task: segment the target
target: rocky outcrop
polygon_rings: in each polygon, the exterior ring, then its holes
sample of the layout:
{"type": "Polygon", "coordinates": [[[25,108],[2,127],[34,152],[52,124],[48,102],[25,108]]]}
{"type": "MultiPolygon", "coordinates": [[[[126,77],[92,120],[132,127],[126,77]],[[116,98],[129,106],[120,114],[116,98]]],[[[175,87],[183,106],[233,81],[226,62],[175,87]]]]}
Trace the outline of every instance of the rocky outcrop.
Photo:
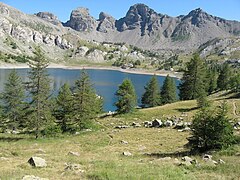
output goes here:
{"type": "Polygon", "coordinates": [[[144,36],[148,31],[148,34],[156,30],[158,30],[160,17],[154,10],[143,4],[137,4],[135,5],[130,7],[130,8],[125,17],[117,21],[117,23],[116,23],[118,31],[123,32],[121,31],[136,29],[136,28],[140,28],[141,30],[141,36],[144,36]]]}
{"type": "Polygon", "coordinates": [[[117,29],[115,28],[115,24],[116,20],[111,16],[103,12],[102,11],[99,15],[99,24],[97,28],[97,31],[101,32],[106,33],[109,31],[117,29]]]}
{"type": "Polygon", "coordinates": [[[47,12],[40,12],[34,15],[38,16],[36,17],[42,18],[42,19],[47,21],[55,25],[59,25],[62,23],[58,20],[57,16],[54,15],[54,14],[47,12]]]}
{"type": "Polygon", "coordinates": [[[86,57],[90,60],[92,61],[99,62],[103,62],[104,61],[104,57],[105,53],[100,50],[96,49],[95,50],[88,52],[86,57]]]}
{"type": "Polygon", "coordinates": [[[82,8],[77,8],[77,9],[72,11],[70,18],[71,19],[64,24],[65,26],[70,27],[77,31],[81,31],[85,32],[94,30],[96,26],[96,20],[89,14],[89,10],[86,8],[84,8],[80,7],[82,8]]]}

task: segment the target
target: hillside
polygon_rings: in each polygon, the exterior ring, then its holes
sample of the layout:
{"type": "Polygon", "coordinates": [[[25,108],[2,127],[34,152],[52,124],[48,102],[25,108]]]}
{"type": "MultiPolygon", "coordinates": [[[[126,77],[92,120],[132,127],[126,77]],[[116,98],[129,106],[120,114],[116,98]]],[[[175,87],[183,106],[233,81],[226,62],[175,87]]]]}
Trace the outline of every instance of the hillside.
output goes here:
{"type": "Polygon", "coordinates": [[[137,60],[145,62],[143,67],[155,64],[162,64],[163,61],[167,61],[176,55],[184,56],[197,50],[203,51],[204,57],[209,53],[218,59],[228,60],[234,58],[239,60],[239,43],[228,43],[232,41],[239,42],[240,22],[227,20],[210,15],[201,9],[192,10],[189,14],[176,17],[172,17],[158,13],[144,4],[136,4],[131,6],[125,17],[118,20],[104,12],[100,12],[99,19],[92,18],[87,8],[78,8],[72,11],[69,21],[62,23],[54,14],[47,12],[40,12],[33,15],[29,15],[0,2],[0,60],[7,62],[26,62],[27,56],[32,56],[32,52],[35,46],[39,45],[44,50],[45,54],[52,62],[65,64],[69,65],[79,63],[85,64],[86,62],[95,63],[111,64],[118,60],[127,59],[127,63],[133,63],[137,60]],[[222,56],[221,51],[214,51],[216,45],[211,44],[220,38],[224,43],[224,48],[227,54],[222,56]],[[221,57],[217,57],[220,53],[221,57]]]}
{"type": "MultiPolygon", "coordinates": [[[[54,138],[34,139],[32,135],[26,135],[0,134],[0,145],[1,149],[0,156],[0,164],[1,168],[0,175],[0,179],[10,179],[14,178],[19,179],[27,175],[32,175],[43,178],[54,179],[217,179],[237,179],[239,175],[240,162],[239,160],[240,146],[236,145],[226,150],[218,152],[209,152],[213,157],[211,158],[219,163],[216,164],[202,160],[202,155],[188,155],[193,159],[197,160],[197,164],[189,166],[181,165],[181,158],[190,152],[186,147],[187,139],[190,135],[189,130],[183,131],[171,127],[155,128],[148,128],[144,127],[143,122],[147,120],[150,121],[156,118],[163,120],[169,118],[182,118],[184,122],[190,122],[192,117],[196,111],[196,101],[183,101],[163,106],[141,110],[133,114],[113,117],[108,117],[97,119],[99,125],[98,130],[82,132],[76,135],[66,135],[54,138]],[[32,168],[27,162],[31,156],[36,156],[44,158],[47,163],[47,167],[43,168],[32,168]],[[125,125],[130,127],[116,130],[115,126],[125,125]],[[131,126],[133,122],[141,124],[141,127],[137,127],[131,126]],[[130,152],[131,156],[124,156],[122,152],[130,152]],[[220,159],[223,161],[226,163],[220,163],[220,159]]],[[[214,95],[214,105],[219,105],[220,101],[226,98],[229,108],[229,115],[235,120],[239,119],[240,112],[232,113],[235,109],[235,105],[239,110],[240,104],[239,99],[232,99],[223,95],[218,96],[214,95]]],[[[235,130],[235,134],[239,134],[239,130],[235,130]]]]}

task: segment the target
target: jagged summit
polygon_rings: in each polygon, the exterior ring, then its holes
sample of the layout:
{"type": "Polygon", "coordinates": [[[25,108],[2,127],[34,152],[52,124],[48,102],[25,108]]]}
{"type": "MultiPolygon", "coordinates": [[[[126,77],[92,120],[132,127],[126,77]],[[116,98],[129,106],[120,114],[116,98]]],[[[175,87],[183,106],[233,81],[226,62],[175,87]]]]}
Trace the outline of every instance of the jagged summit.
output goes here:
{"type": "Polygon", "coordinates": [[[72,28],[78,31],[84,31],[93,30],[95,27],[95,22],[96,20],[89,14],[89,10],[88,8],[80,7],[72,11],[70,16],[70,20],[65,23],[64,25],[72,28]]]}
{"type": "Polygon", "coordinates": [[[117,20],[113,17],[105,12],[101,12],[98,19],[95,19],[89,12],[88,8],[77,8],[71,12],[70,19],[65,23],[60,22],[54,14],[47,12],[39,12],[34,16],[25,14],[5,4],[0,2],[0,34],[9,34],[20,39],[37,42],[46,42],[53,45],[56,44],[63,48],[71,47],[66,40],[60,39],[65,37],[74,43],[69,42],[69,44],[74,44],[77,38],[69,38],[69,36],[77,36],[90,41],[108,42],[117,43],[121,42],[134,45],[146,49],[151,49],[190,50],[198,48],[202,44],[217,37],[224,38],[240,35],[240,22],[228,20],[211,15],[199,8],[193,10],[186,15],[174,17],[162,14],[142,3],[136,4],[130,7],[125,16],[117,20]]]}

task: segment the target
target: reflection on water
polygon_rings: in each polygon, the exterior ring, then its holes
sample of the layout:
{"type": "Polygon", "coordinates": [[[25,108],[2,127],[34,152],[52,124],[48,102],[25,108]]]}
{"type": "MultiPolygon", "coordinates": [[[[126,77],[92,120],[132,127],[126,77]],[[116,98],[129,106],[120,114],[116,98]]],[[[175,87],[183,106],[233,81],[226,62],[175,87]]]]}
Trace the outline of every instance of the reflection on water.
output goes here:
{"type": "MultiPolygon", "coordinates": [[[[95,88],[96,88],[97,94],[101,95],[104,99],[104,111],[111,111],[115,110],[114,103],[116,100],[115,93],[118,88],[118,85],[122,84],[123,79],[128,78],[132,80],[138,96],[138,103],[140,104],[142,95],[144,91],[144,87],[151,77],[151,75],[133,74],[110,70],[86,70],[88,73],[95,88]]],[[[56,69],[50,68],[48,72],[52,80],[52,84],[53,94],[56,94],[58,90],[64,83],[69,83],[72,87],[75,81],[80,77],[81,70],[60,69],[56,69]]],[[[2,91],[4,87],[4,83],[5,83],[11,70],[9,69],[0,69],[0,91],[2,91]]],[[[28,69],[17,69],[18,73],[22,78],[25,83],[27,80],[27,73],[28,69]]],[[[161,86],[163,83],[164,77],[159,76],[158,79],[161,86]]],[[[180,81],[176,80],[176,84],[178,85],[180,81]]]]}

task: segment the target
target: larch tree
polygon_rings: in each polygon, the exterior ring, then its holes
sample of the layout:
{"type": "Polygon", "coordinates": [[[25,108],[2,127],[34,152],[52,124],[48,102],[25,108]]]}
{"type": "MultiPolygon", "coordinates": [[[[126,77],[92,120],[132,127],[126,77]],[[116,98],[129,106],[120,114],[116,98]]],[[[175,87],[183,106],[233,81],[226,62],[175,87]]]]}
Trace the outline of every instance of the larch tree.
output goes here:
{"type": "Polygon", "coordinates": [[[52,120],[51,112],[49,107],[50,87],[50,79],[46,69],[48,67],[49,63],[43,52],[40,48],[41,47],[36,47],[34,52],[34,56],[28,63],[30,69],[28,73],[28,78],[29,80],[26,84],[27,90],[29,94],[30,98],[29,109],[29,117],[30,125],[34,127],[35,131],[36,138],[38,138],[41,129],[44,129],[45,126],[50,124],[52,120]]]}
{"type": "Polygon", "coordinates": [[[133,85],[130,79],[125,79],[119,87],[115,95],[117,96],[117,103],[116,101],[115,105],[117,108],[117,112],[121,114],[122,113],[127,113],[132,112],[135,108],[137,104],[137,96],[133,85]]]}
{"type": "Polygon", "coordinates": [[[168,75],[167,76],[164,81],[161,91],[162,104],[172,103],[177,101],[177,99],[176,84],[174,79],[175,78],[173,78],[168,75]]]}
{"type": "Polygon", "coordinates": [[[181,100],[189,100],[196,99],[200,97],[204,97],[207,95],[208,85],[206,75],[206,65],[204,61],[200,59],[199,55],[198,54],[194,54],[194,55],[190,62],[187,63],[187,67],[185,71],[181,80],[181,84],[179,86],[180,93],[179,95],[181,100]]]}
{"type": "Polygon", "coordinates": [[[157,77],[158,76],[154,75],[147,84],[144,88],[145,88],[145,91],[143,95],[141,100],[142,104],[146,107],[153,107],[161,105],[161,103],[160,88],[157,77]]]}
{"type": "Polygon", "coordinates": [[[221,68],[219,76],[217,81],[218,89],[221,90],[228,90],[230,87],[230,80],[233,74],[232,75],[232,71],[230,65],[226,63],[224,63],[221,68]]]}
{"type": "Polygon", "coordinates": [[[54,114],[56,118],[56,119],[59,124],[61,128],[62,132],[66,132],[70,130],[71,126],[73,123],[73,95],[71,90],[69,84],[65,83],[60,89],[57,97],[56,98],[56,109],[54,114]]]}
{"type": "Polygon", "coordinates": [[[4,86],[4,89],[1,95],[2,95],[3,107],[3,112],[5,117],[8,118],[9,123],[8,124],[11,128],[16,129],[14,128],[24,127],[25,125],[24,126],[25,123],[23,119],[24,114],[24,110],[25,102],[24,104],[25,97],[25,93],[23,83],[21,77],[17,74],[16,70],[12,70],[9,75],[7,81],[4,86]]]}
{"type": "Polygon", "coordinates": [[[89,76],[85,70],[83,70],[81,74],[80,79],[75,82],[75,84],[73,96],[73,106],[74,120],[80,129],[89,128],[92,124],[91,120],[97,116],[97,114],[101,112],[102,110],[103,105],[103,101],[102,97],[98,96],[90,80],[89,76]]]}

